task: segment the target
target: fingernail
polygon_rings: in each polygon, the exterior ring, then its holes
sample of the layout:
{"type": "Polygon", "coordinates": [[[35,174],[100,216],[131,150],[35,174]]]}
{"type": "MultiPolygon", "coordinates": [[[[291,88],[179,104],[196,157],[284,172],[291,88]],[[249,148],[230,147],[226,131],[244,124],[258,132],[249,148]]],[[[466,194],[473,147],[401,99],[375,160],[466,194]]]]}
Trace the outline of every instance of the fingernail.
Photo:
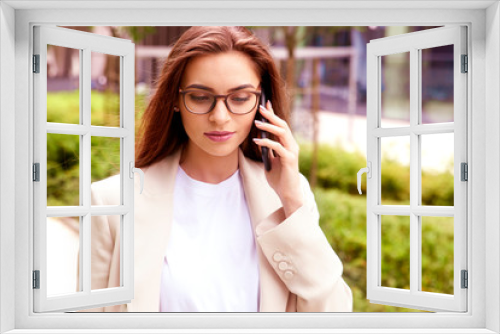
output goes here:
{"type": "Polygon", "coordinates": [[[258,124],[262,124],[263,122],[259,120],[255,120],[255,123],[258,124]]]}
{"type": "Polygon", "coordinates": [[[272,109],[272,104],[271,100],[269,100],[269,104],[272,109]]]}
{"type": "Polygon", "coordinates": [[[267,109],[262,105],[260,105],[260,108],[267,111],[267,109]]]}
{"type": "Polygon", "coordinates": [[[255,142],[259,142],[261,140],[258,138],[253,138],[254,143],[255,142]]]}

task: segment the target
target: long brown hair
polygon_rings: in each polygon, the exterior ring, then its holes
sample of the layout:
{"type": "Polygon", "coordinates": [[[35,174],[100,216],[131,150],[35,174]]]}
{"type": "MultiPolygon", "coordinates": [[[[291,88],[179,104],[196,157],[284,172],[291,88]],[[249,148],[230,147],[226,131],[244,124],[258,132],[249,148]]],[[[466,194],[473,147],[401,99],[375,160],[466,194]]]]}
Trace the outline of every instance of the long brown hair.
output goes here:
{"type": "MultiPolygon", "coordinates": [[[[245,53],[252,59],[261,78],[261,82],[268,84],[267,99],[271,101],[275,114],[288,122],[288,111],[284,85],[267,46],[250,31],[243,27],[224,26],[220,27],[209,26],[207,27],[192,27],[183,34],[174,45],[164,64],[157,82],[157,88],[144,113],[139,132],[141,136],[136,147],[136,159],[135,166],[139,168],[148,166],[171,154],[186,144],[188,140],[179,112],[174,112],[174,108],[178,103],[179,96],[178,91],[187,63],[194,57],[233,51],[239,51],[245,53]]],[[[261,161],[261,157],[257,146],[253,143],[252,138],[257,136],[256,128],[252,127],[250,134],[241,145],[244,155],[256,161],[261,161]]]]}

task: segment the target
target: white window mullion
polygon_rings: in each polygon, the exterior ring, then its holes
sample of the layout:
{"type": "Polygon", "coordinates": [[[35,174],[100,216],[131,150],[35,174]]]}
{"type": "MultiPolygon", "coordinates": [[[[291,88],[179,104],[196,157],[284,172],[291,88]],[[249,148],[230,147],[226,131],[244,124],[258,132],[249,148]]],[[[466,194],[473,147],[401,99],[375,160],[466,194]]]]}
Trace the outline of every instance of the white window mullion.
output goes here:
{"type": "MultiPolygon", "coordinates": [[[[90,208],[91,202],[90,186],[91,182],[91,136],[89,131],[91,124],[91,49],[85,48],[82,53],[82,68],[81,73],[82,87],[81,85],[82,105],[81,120],[83,128],[86,130],[84,134],[80,136],[82,144],[80,167],[81,165],[82,183],[79,187],[83,193],[82,199],[82,204],[84,208],[90,208]]],[[[83,292],[90,295],[91,287],[91,223],[92,222],[90,212],[88,212],[83,218],[83,233],[80,234],[81,244],[80,242],[81,253],[83,257],[82,261],[83,275],[83,292]]]]}
{"type": "MultiPolygon", "coordinates": [[[[120,237],[122,241],[120,244],[120,286],[124,286],[124,283],[128,281],[128,277],[124,277],[127,272],[127,261],[124,260],[128,255],[124,254],[126,248],[124,244],[129,241],[124,237],[128,237],[126,229],[128,224],[127,216],[121,215],[120,218],[120,237]]],[[[126,146],[126,139],[122,137],[120,140],[120,171],[122,171],[120,183],[122,188],[126,186],[125,178],[129,176],[130,171],[129,170],[130,166],[123,160],[129,159],[125,148],[126,146]]],[[[128,121],[124,116],[124,107],[125,103],[124,98],[124,85],[120,83],[120,129],[123,129],[128,121]]],[[[124,73],[124,61],[123,57],[120,57],[120,77],[124,79],[122,82],[125,82],[125,76],[128,73],[124,73]]],[[[120,205],[128,204],[128,198],[127,201],[122,191],[120,198],[120,205]]]]}
{"type": "MultiPolygon", "coordinates": [[[[79,86],[80,90],[79,99],[79,118],[81,123],[70,128],[68,124],[60,124],[59,128],[67,131],[57,131],[57,127],[53,130],[53,124],[47,122],[47,131],[54,133],[79,135],[79,156],[80,166],[82,166],[84,155],[83,135],[85,132],[83,123],[84,121],[84,112],[85,100],[81,88],[84,87],[86,74],[84,70],[84,51],[79,48],[79,74],[79,86]]],[[[83,185],[85,184],[84,169],[80,167],[79,172],[79,203],[80,207],[77,208],[80,213],[78,213],[79,221],[79,268],[84,268],[88,261],[85,246],[85,237],[88,232],[85,227],[88,225],[87,210],[84,206],[85,202],[85,193],[83,185]]],[[[88,283],[85,277],[87,270],[79,270],[79,280],[79,291],[88,291],[88,283]]],[[[46,212],[49,214],[49,207],[46,212]]]]}
{"type": "Polygon", "coordinates": [[[120,68],[123,79],[123,83],[120,87],[121,93],[121,101],[120,105],[121,111],[121,126],[123,131],[127,131],[127,135],[121,139],[122,145],[121,144],[122,156],[121,162],[122,178],[122,186],[124,190],[122,194],[122,203],[129,213],[121,217],[121,230],[123,242],[121,244],[121,285],[129,288],[128,294],[133,298],[134,292],[134,285],[132,284],[134,277],[134,227],[133,223],[134,211],[134,181],[130,182],[130,163],[135,161],[135,131],[134,127],[135,121],[135,108],[134,104],[135,90],[135,73],[134,69],[135,57],[134,51],[124,56],[120,57],[120,68]]]}
{"type": "Polygon", "coordinates": [[[119,128],[108,127],[98,126],[92,126],[92,127],[74,124],[51,123],[47,123],[47,133],[61,134],[76,135],[83,135],[90,131],[90,134],[94,136],[107,137],[121,138],[129,135],[130,131],[125,129],[119,128]]]}
{"type": "MultiPolygon", "coordinates": [[[[419,287],[420,277],[419,270],[420,257],[419,240],[419,226],[420,218],[412,211],[410,217],[410,290],[412,294],[418,293],[419,287]]],[[[410,208],[416,207],[419,204],[420,182],[419,136],[412,131],[410,134],[410,208]]],[[[414,128],[418,125],[419,103],[419,80],[410,80],[410,128],[414,128]]],[[[418,50],[413,47],[410,51],[410,78],[419,78],[419,65],[418,50]]]]}
{"type": "Polygon", "coordinates": [[[373,134],[378,137],[384,137],[407,136],[411,133],[420,134],[418,135],[427,134],[432,134],[453,133],[455,127],[454,123],[438,123],[434,124],[423,124],[407,127],[383,128],[374,129],[373,134]]]}
{"type": "Polygon", "coordinates": [[[377,87],[374,89],[367,90],[368,98],[373,104],[367,104],[367,108],[373,108],[375,112],[367,113],[367,162],[371,163],[372,173],[372,177],[367,179],[367,278],[367,298],[372,299],[371,293],[380,285],[381,279],[380,260],[381,256],[380,237],[380,215],[374,212],[374,208],[380,206],[379,200],[381,191],[379,186],[380,182],[380,155],[379,146],[380,138],[374,135],[375,130],[379,127],[380,121],[379,111],[381,107],[380,91],[381,79],[380,71],[378,70],[381,66],[381,61],[380,57],[370,55],[370,48],[367,51],[367,86],[377,87]]]}

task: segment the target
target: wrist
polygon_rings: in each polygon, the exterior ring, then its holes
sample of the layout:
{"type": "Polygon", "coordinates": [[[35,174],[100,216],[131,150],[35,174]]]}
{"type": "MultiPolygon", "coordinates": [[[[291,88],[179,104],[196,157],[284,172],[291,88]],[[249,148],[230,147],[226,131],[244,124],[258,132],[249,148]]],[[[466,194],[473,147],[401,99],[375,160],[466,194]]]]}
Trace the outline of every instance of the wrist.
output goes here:
{"type": "Polygon", "coordinates": [[[291,196],[293,197],[283,198],[281,200],[282,204],[285,215],[286,218],[290,217],[295,211],[303,205],[303,201],[302,196],[291,196]]]}

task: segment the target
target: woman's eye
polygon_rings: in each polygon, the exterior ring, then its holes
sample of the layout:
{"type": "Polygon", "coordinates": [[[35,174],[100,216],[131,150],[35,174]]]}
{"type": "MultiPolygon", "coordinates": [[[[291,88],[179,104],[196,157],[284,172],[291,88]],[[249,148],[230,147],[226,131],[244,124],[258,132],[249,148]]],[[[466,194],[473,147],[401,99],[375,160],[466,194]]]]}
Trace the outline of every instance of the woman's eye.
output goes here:
{"type": "Polygon", "coordinates": [[[248,93],[237,93],[239,94],[232,95],[231,100],[234,102],[245,102],[250,100],[252,94],[248,93]]]}
{"type": "Polygon", "coordinates": [[[189,94],[189,99],[193,101],[194,102],[205,102],[210,100],[210,96],[206,94],[202,94],[192,93],[194,94],[189,94]]]}

